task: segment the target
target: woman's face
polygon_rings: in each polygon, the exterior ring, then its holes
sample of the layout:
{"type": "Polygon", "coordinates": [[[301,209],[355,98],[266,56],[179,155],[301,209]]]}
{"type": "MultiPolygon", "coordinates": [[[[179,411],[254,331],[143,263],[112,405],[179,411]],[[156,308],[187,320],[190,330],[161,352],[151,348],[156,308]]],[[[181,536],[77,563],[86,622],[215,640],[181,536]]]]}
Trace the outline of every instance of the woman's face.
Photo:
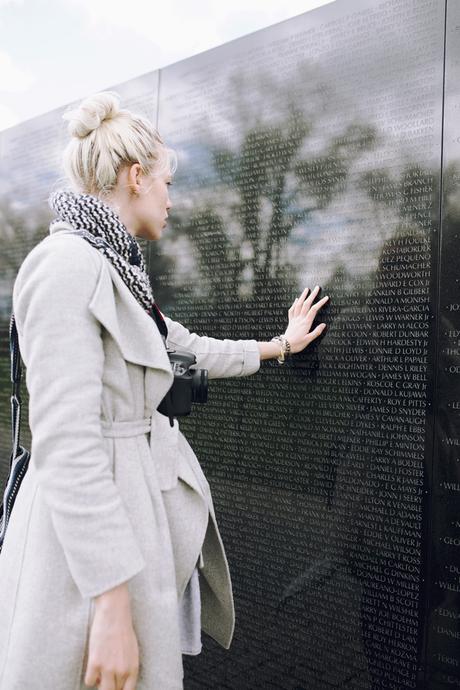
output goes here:
{"type": "Polygon", "coordinates": [[[147,175],[143,173],[139,163],[135,163],[129,166],[125,166],[120,172],[113,202],[121,219],[130,233],[136,237],[152,240],[160,239],[165,228],[169,210],[172,206],[169,196],[169,186],[173,180],[169,172],[160,175],[156,173],[147,175]]]}
{"type": "Polygon", "coordinates": [[[160,239],[167,223],[168,213],[172,205],[169,196],[169,187],[172,182],[172,178],[171,173],[167,172],[159,176],[148,175],[142,177],[139,183],[139,191],[132,199],[132,229],[135,236],[150,240],[156,240],[160,239]]]}

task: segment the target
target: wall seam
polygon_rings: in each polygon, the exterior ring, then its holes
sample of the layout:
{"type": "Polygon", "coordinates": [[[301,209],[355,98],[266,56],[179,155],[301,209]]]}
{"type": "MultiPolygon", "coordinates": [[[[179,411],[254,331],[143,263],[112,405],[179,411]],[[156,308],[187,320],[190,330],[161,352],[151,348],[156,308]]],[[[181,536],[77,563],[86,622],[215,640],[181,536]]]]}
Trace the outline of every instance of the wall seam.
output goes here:
{"type": "Polygon", "coordinates": [[[428,476],[429,485],[427,489],[425,508],[428,514],[426,528],[425,560],[424,605],[423,619],[424,633],[422,659],[423,657],[423,687],[427,690],[429,686],[430,661],[428,651],[430,616],[432,596],[433,526],[434,498],[434,481],[436,462],[439,458],[438,445],[437,421],[439,417],[438,413],[440,352],[441,298],[441,271],[442,249],[443,213],[443,182],[445,119],[447,30],[448,0],[444,1],[444,37],[441,130],[440,172],[439,185],[439,228],[437,242],[437,256],[435,294],[435,299],[434,354],[433,386],[432,393],[433,397],[432,416],[431,443],[432,453],[428,476]]]}

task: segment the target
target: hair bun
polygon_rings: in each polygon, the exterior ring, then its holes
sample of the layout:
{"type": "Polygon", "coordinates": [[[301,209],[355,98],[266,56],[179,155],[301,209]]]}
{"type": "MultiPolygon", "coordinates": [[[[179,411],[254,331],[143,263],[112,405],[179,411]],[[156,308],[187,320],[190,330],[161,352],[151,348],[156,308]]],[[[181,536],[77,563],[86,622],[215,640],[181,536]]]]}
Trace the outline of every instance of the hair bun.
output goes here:
{"type": "Polygon", "coordinates": [[[69,121],[68,131],[71,136],[81,139],[85,137],[100,126],[103,121],[116,117],[120,110],[120,98],[118,94],[114,92],[107,91],[98,93],[83,100],[77,108],[64,113],[63,119],[69,121]]]}

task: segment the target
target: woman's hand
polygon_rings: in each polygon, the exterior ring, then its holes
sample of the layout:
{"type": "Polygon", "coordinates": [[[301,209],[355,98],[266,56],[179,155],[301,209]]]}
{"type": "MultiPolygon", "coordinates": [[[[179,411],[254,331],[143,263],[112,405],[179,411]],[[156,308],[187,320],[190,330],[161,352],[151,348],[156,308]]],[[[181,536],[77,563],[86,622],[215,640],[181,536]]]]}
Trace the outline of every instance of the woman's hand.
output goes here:
{"type": "Polygon", "coordinates": [[[124,583],[94,598],[95,611],[91,627],[89,642],[88,662],[84,681],[87,686],[92,687],[96,685],[101,690],[135,690],[139,667],[139,653],[137,640],[132,623],[128,585],[124,583]]]}
{"type": "Polygon", "coordinates": [[[322,333],[326,327],[325,323],[319,324],[314,330],[310,332],[312,324],[320,309],[325,305],[330,297],[326,296],[313,305],[313,301],[318,294],[320,289],[317,285],[307,298],[309,289],[305,288],[300,297],[295,299],[292,305],[288,311],[289,323],[284,335],[290,343],[291,353],[296,353],[301,351],[322,333]]]}
{"type": "MultiPolygon", "coordinates": [[[[288,311],[289,321],[285,334],[284,334],[290,345],[290,349],[291,353],[296,353],[301,351],[322,333],[326,327],[326,323],[321,323],[311,332],[309,331],[316,316],[319,311],[330,298],[327,296],[318,301],[313,307],[313,302],[319,291],[318,285],[310,294],[307,299],[309,289],[305,288],[300,297],[296,299],[288,311]]],[[[280,343],[271,341],[272,342],[257,342],[261,360],[276,358],[280,357],[280,343]]]]}

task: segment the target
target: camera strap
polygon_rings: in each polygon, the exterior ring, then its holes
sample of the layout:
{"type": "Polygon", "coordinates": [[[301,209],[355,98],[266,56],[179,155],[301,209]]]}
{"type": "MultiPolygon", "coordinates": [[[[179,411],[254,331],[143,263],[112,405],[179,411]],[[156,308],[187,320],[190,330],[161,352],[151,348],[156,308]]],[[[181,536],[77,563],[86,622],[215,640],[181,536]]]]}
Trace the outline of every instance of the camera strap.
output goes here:
{"type": "Polygon", "coordinates": [[[21,359],[18,336],[14,314],[12,312],[10,320],[9,334],[10,356],[10,376],[12,385],[11,406],[12,437],[13,449],[12,456],[13,460],[17,456],[20,443],[19,435],[20,431],[21,402],[20,387],[22,374],[21,359]]]}
{"type": "MultiPolygon", "coordinates": [[[[158,307],[154,301],[150,313],[150,314],[155,321],[165,344],[165,348],[167,349],[167,341],[168,330],[163,315],[158,307]]],[[[167,393],[163,401],[166,408],[166,414],[168,417],[170,422],[170,426],[173,427],[174,423],[174,414],[171,396],[171,388],[167,393]]]]}
{"type": "Polygon", "coordinates": [[[165,341],[168,334],[168,330],[163,315],[158,307],[154,301],[150,312],[151,317],[154,319],[161,334],[165,341]]]}

